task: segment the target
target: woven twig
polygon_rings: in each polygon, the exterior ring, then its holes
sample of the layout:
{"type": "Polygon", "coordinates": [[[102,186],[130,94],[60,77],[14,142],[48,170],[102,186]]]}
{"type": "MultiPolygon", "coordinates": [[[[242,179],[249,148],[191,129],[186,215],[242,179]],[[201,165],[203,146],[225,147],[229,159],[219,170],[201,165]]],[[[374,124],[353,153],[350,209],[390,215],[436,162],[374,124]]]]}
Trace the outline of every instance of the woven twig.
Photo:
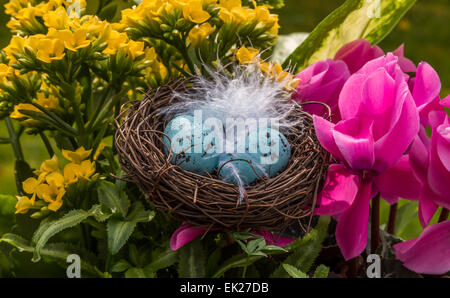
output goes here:
{"type": "Polygon", "coordinates": [[[125,179],[135,182],[147,195],[157,208],[177,219],[199,226],[214,228],[220,227],[235,230],[252,229],[278,230],[282,229],[294,221],[311,216],[311,209],[324,178],[328,164],[328,155],[321,147],[315,135],[311,115],[300,109],[292,111],[292,117],[302,117],[302,122],[297,131],[293,129],[286,137],[291,145],[291,157],[286,170],[273,178],[268,178],[246,188],[245,198],[242,204],[236,204],[240,196],[238,187],[218,179],[216,175],[202,176],[186,171],[179,166],[170,163],[171,157],[164,154],[163,133],[166,123],[158,113],[159,109],[165,107],[178,100],[174,95],[174,91],[188,93],[192,80],[184,80],[175,82],[149,91],[143,100],[128,103],[122,107],[122,111],[116,120],[117,129],[115,140],[121,166],[126,174],[125,179]]]}

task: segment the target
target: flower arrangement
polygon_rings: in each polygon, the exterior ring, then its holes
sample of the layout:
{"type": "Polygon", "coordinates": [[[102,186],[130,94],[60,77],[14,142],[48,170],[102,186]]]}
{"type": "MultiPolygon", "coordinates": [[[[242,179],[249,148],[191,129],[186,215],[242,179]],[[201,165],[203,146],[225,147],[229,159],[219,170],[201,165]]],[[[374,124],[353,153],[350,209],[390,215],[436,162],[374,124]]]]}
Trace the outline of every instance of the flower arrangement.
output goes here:
{"type": "MultiPolygon", "coordinates": [[[[416,65],[404,55],[403,46],[386,54],[377,44],[388,34],[415,0],[383,1],[378,8],[364,0],[349,0],[322,21],[282,64],[270,60],[272,48],[277,43],[279,24],[274,9],[284,5],[281,0],[145,0],[131,2],[120,10],[114,1],[101,1],[94,10],[85,0],[10,0],[4,7],[10,18],[7,26],[13,35],[8,45],[0,51],[0,117],[5,123],[9,135],[0,139],[14,150],[17,197],[0,195],[0,276],[14,276],[21,265],[16,255],[28,254],[34,263],[44,261],[50,270],[62,262],[64,273],[67,257],[76,253],[81,259],[81,276],[98,277],[326,277],[330,274],[362,277],[367,265],[359,263],[360,256],[378,252],[384,260],[393,256],[411,274],[446,275],[450,270],[449,186],[450,178],[449,96],[441,99],[438,73],[425,61],[416,65]],[[255,153],[220,155],[201,151],[192,155],[173,151],[177,139],[167,127],[179,115],[189,118],[197,109],[221,119],[236,117],[277,118],[277,124],[261,130],[270,146],[278,142],[286,147],[283,165],[272,168],[256,161],[255,153]],[[419,238],[406,240],[394,237],[398,201],[419,201],[418,217],[424,229],[419,238]],[[20,140],[26,132],[46,147],[48,158],[35,170],[28,164],[20,140]],[[380,199],[391,205],[387,232],[380,231],[380,199]],[[337,251],[335,260],[321,265],[324,245],[337,251]],[[197,168],[202,163],[212,167],[197,168]]],[[[217,141],[203,141],[213,130],[201,131],[199,143],[219,147],[217,141]]],[[[194,134],[187,133],[189,147],[194,146],[194,134]]],[[[270,156],[282,157],[280,151],[268,151],[270,156]]]]}

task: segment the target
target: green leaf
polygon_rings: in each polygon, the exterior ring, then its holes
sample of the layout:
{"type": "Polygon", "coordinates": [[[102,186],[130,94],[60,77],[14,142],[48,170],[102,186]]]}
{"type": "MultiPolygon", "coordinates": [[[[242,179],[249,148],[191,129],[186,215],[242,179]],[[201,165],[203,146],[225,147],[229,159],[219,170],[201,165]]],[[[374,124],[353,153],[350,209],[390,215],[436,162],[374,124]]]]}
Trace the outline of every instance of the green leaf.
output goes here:
{"type": "Polygon", "coordinates": [[[111,271],[114,272],[122,272],[132,267],[130,263],[127,261],[123,259],[121,260],[120,260],[112,266],[111,271]]]}
{"type": "Polygon", "coordinates": [[[108,244],[109,251],[114,255],[117,254],[126,242],[133,232],[136,226],[136,221],[127,221],[119,220],[112,217],[108,222],[107,226],[108,244]]]}
{"type": "Polygon", "coordinates": [[[167,248],[167,249],[157,253],[152,256],[152,260],[153,260],[150,264],[145,267],[145,269],[151,270],[155,272],[161,269],[171,266],[176,263],[178,255],[178,251],[173,251],[169,248],[167,248]]]}
{"type": "MultiPolygon", "coordinates": [[[[327,234],[327,230],[330,219],[330,216],[322,216],[319,218],[319,222],[316,228],[312,230],[309,234],[302,238],[295,241],[288,246],[292,251],[293,253],[287,257],[284,261],[285,264],[291,265],[303,272],[308,272],[315,260],[319,254],[322,247],[322,243],[325,238],[327,234]]],[[[276,278],[288,277],[286,271],[282,265],[272,273],[271,277],[278,277],[276,278]]]]}
{"type": "Polygon", "coordinates": [[[313,278],[327,278],[329,274],[330,268],[322,264],[323,265],[318,266],[315,271],[314,274],[313,278]]]}
{"type": "Polygon", "coordinates": [[[110,209],[112,213],[119,213],[124,217],[127,215],[130,203],[125,193],[114,184],[108,181],[103,180],[99,185],[97,189],[99,201],[103,205],[110,209]]]}
{"type": "Polygon", "coordinates": [[[108,21],[112,21],[116,13],[117,9],[117,4],[113,2],[102,8],[98,15],[101,18],[108,21]]]}
{"type": "Polygon", "coordinates": [[[395,26],[402,17],[412,6],[417,0],[386,0],[378,1],[356,0],[347,0],[345,3],[334,11],[328,16],[311,32],[307,38],[283,63],[283,67],[295,66],[296,71],[302,69],[315,62],[329,58],[333,58],[337,51],[345,44],[354,40],[364,38],[372,44],[376,44],[382,40],[395,26]],[[381,4],[378,12],[375,8],[377,3],[381,4]]]}
{"type": "Polygon", "coordinates": [[[65,214],[62,218],[52,221],[51,224],[49,222],[45,224],[45,230],[43,227],[41,231],[35,231],[40,233],[38,234],[40,235],[33,237],[36,244],[34,252],[32,261],[36,262],[41,259],[40,252],[47,242],[52,237],[63,230],[73,227],[79,224],[90,216],[101,213],[99,205],[94,205],[89,211],[81,210],[72,210],[65,214]]]}
{"type": "Polygon", "coordinates": [[[205,277],[206,270],[205,253],[202,243],[199,239],[197,239],[184,246],[180,249],[179,256],[179,277],[186,278],[205,277]]]}
{"type": "Polygon", "coordinates": [[[251,256],[244,254],[240,254],[242,255],[238,255],[234,256],[228,260],[216,271],[212,277],[215,278],[223,276],[227,271],[233,268],[236,268],[248,266],[252,264],[263,257],[264,256],[252,255],[251,256]]]}
{"type": "MultiPolygon", "coordinates": [[[[64,248],[64,244],[59,244],[57,245],[50,245],[45,247],[40,250],[40,254],[45,257],[65,262],[67,261],[67,256],[73,253],[73,252],[64,248]]],[[[0,243],[3,242],[7,243],[13,246],[19,250],[19,252],[26,252],[33,253],[35,250],[29,243],[27,240],[18,235],[9,233],[4,235],[0,239],[0,243]]],[[[92,275],[98,277],[103,277],[104,275],[99,269],[82,259],[80,259],[82,271],[87,272],[92,275]]]]}
{"type": "Polygon", "coordinates": [[[290,276],[294,278],[309,278],[307,274],[306,274],[300,270],[291,265],[287,264],[282,264],[282,266],[289,275],[290,276]]]}
{"type": "Polygon", "coordinates": [[[129,269],[128,269],[125,274],[125,277],[128,278],[151,278],[155,277],[155,273],[149,270],[144,269],[142,268],[134,267],[129,269]]]}
{"type": "Polygon", "coordinates": [[[154,218],[155,214],[155,212],[150,210],[145,210],[144,205],[139,201],[138,201],[133,204],[132,209],[127,217],[128,220],[136,222],[149,222],[154,218]]]}

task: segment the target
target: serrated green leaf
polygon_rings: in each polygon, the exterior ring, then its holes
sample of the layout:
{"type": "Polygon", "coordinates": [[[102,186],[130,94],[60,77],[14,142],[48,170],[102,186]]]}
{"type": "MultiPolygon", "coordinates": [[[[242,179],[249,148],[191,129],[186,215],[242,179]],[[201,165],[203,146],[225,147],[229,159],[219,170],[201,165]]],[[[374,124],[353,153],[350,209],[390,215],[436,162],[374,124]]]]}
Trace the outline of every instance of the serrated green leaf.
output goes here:
{"type": "Polygon", "coordinates": [[[33,237],[36,244],[32,261],[36,262],[40,260],[40,251],[45,245],[51,237],[64,230],[75,226],[79,224],[87,218],[100,212],[100,205],[94,205],[89,211],[81,210],[72,210],[67,213],[62,217],[58,219],[46,224],[46,229],[39,232],[39,237],[33,237]]]}
{"type": "Polygon", "coordinates": [[[97,189],[99,201],[103,205],[110,209],[112,213],[119,213],[124,217],[127,215],[130,204],[130,202],[126,196],[126,194],[122,191],[114,184],[108,181],[101,181],[97,189]]]}
{"type": "Polygon", "coordinates": [[[215,278],[223,276],[224,273],[233,268],[237,268],[251,265],[251,264],[264,257],[262,256],[255,255],[251,256],[244,254],[241,255],[238,255],[234,256],[228,260],[214,273],[212,277],[215,278]]]}
{"type": "Polygon", "coordinates": [[[327,278],[329,274],[330,268],[322,264],[323,265],[318,266],[315,271],[314,274],[313,278],[327,278]]]}
{"type": "Polygon", "coordinates": [[[366,39],[372,44],[376,44],[382,40],[394,27],[401,18],[412,6],[417,0],[386,0],[378,1],[356,0],[347,0],[345,3],[334,11],[328,16],[311,32],[307,38],[283,63],[283,67],[295,66],[296,71],[302,69],[315,62],[329,58],[333,58],[337,51],[345,44],[354,40],[362,38],[366,39]],[[377,2],[380,4],[379,11],[379,15],[376,9],[377,2]]]}
{"type": "Polygon", "coordinates": [[[166,248],[168,249],[162,251],[157,254],[153,255],[152,258],[153,261],[148,265],[144,268],[155,272],[161,269],[171,266],[177,262],[178,253],[177,251],[173,251],[169,248],[166,248]]]}
{"type": "MultiPolygon", "coordinates": [[[[292,254],[287,257],[284,261],[285,264],[291,265],[303,272],[308,272],[310,268],[319,254],[322,247],[322,243],[325,238],[327,234],[327,230],[330,219],[330,216],[320,216],[318,224],[309,234],[302,238],[295,241],[288,246],[292,250],[292,254]]],[[[279,266],[272,274],[271,277],[282,278],[288,277],[287,273],[283,266],[279,266]]]]}
{"type": "Polygon", "coordinates": [[[138,222],[149,222],[154,218],[155,214],[155,212],[150,210],[145,210],[144,206],[140,201],[136,201],[133,205],[129,215],[127,217],[128,220],[138,222]]]}
{"type": "Polygon", "coordinates": [[[179,277],[186,278],[205,277],[206,269],[205,254],[204,249],[202,243],[199,239],[197,239],[184,246],[180,249],[179,256],[179,277]]]}
{"type": "MultiPolygon", "coordinates": [[[[40,250],[40,254],[45,257],[61,261],[66,262],[68,255],[73,254],[73,251],[65,249],[64,250],[65,244],[59,243],[61,244],[50,245],[45,247],[40,250]]],[[[20,236],[12,233],[4,234],[0,239],[0,243],[3,242],[7,243],[13,246],[19,250],[19,252],[25,252],[34,253],[35,249],[31,246],[27,240],[20,236]]],[[[90,274],[99,277],[103,277],[104,275],[100,270],[83,259],[80,259],[81,265],[81,270],[90,274]]]]}
{"type": "Polygon", "coordinates": [[[112,255],[115,255],[121,249],[133,232],[136,226],[136,221],[127,221],[119,220],[112,217],[108,222],[107,226],[108,244],[108,248],[112,255]]]}
{"type": "Polygon", "coordinates": [[[282,266],[287,273],[293,278],[309,278],[308,275],[303,272],[295,267],[289,264],[282,264],[282,266]]]}

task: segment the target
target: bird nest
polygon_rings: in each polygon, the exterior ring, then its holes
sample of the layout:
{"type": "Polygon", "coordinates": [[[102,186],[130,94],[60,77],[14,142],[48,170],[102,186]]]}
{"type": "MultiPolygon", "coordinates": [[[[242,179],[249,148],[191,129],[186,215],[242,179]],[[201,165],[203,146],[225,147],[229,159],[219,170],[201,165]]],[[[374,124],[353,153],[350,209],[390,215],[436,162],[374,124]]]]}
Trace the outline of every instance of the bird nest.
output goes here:
{"type": "Polygon", "coordinates": [[[157,111],[179,100],[173,93],[188,92],[193,83],[190,79],[171,83],[149,91],[143,100],[127,103],[116,120],[117,131],[115,137],[115,142],[121,166],[126,175],[124,179],[134,182],[148,195],[148,199],[160,210],[179,220],[198,226],[213,228],[223,228],[237,231],[247,229],[281,230],[296,221],[300,223],[312,215],[317,195],[326,174],[329,157],[316,138],[311,115],[302,110],[300,106],[292,111],[292,117],[299,117],[303,120],[297,129],[293,129],[286,136],[291,146],[291,156],[287,168],[280,174],[272,178],[261,179],[246,188],[243,200],[238,186],[220,180],[216,174],[205,176],[186,171],[178,165],[171,164],[172,152],[169,157],[164,153],[163,132],[167,123],[157,111]]]}

